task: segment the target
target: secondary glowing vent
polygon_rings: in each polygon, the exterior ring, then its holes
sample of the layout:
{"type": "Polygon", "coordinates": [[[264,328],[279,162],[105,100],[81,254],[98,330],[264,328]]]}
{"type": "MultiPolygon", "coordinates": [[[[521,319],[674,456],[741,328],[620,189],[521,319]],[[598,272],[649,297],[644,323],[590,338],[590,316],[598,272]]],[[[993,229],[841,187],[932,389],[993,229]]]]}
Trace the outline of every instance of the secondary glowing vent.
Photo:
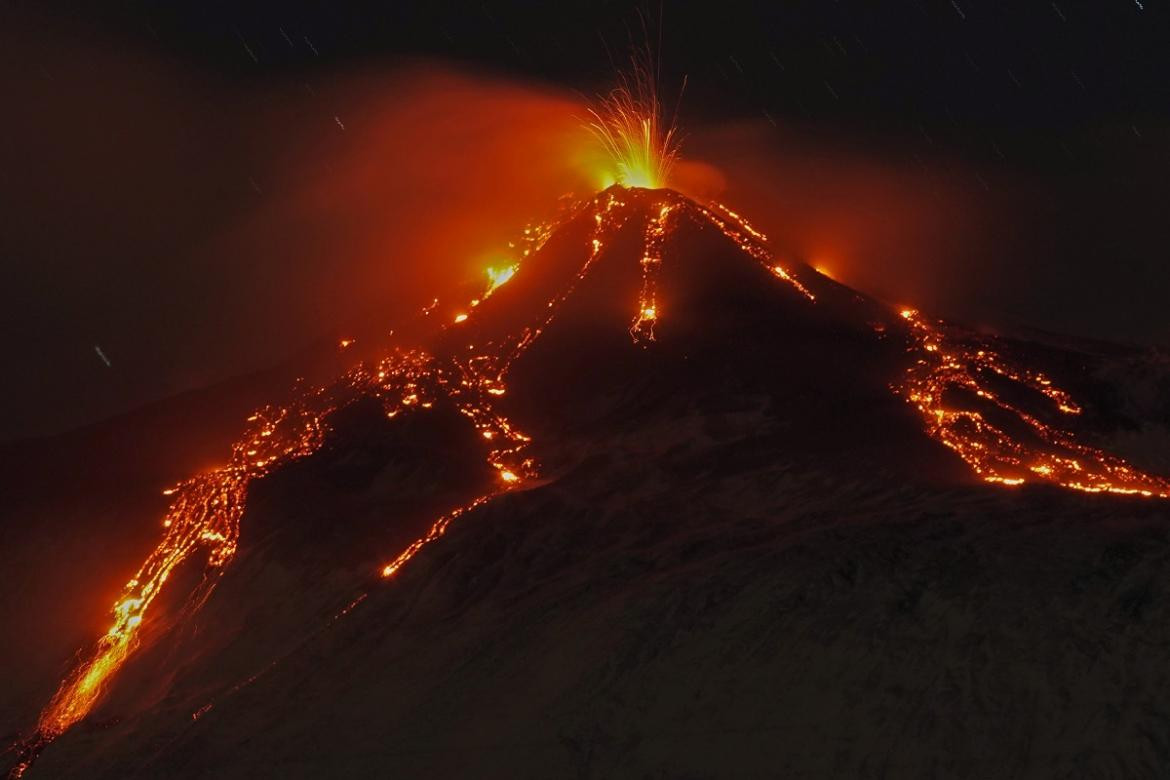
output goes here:
{"type": "Polygon", "coordinates": [[[518,269],[518,263],[505,266],[497,267],[489,267],[485,271],[489,281],[489,285],[483,297],[485,299],[497,290],[497,289],[511,280],[518,269]]]}

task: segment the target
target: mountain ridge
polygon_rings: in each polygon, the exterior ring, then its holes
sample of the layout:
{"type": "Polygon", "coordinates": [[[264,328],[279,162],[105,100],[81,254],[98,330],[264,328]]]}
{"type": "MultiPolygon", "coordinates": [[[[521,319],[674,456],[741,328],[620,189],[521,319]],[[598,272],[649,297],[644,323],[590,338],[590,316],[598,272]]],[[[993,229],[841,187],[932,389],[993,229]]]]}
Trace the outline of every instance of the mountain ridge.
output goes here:
{"type": "MultiPolygon", "coordinates": [[[[906,554],[901,540],[925,535],[945,558],[953,535],[977,564],[981,531],[949,523],[943,536],[897,518],[908,507],[918,517],[1004,513],[1041,537],[1052,525],[1029,516],[1063,512],[1087,525],[1102,505],[1127,523],[1154,529],[1165,508],[1136,498],[1080,496],[1042,485],[1020,492],[984,484],[924,431],[920,416],[895,387],[911,366],[924,365],[936,381],[928,353],[971,354],[990,341],[965,331],[956,336],[910,310],[892,310],[804,267],[776,262],[760,236],[736,214],[665,191],[610,188],[554,224],[533,230],[514,278],[438,327],[438,335],[347,371],[333,386],[307,385],[296,405],[263,409],[241,444],[256,447],[271,433],[275,448],[221,466],[242,498],[233,523],[208,526],[219,546],[193,547],[175,563],[176,578],[199,594],[189,612],[181,593],[161,599],[105,696],[53,740],[27,776],[122,776],[130,772],[246,774],[246,764],[223,764],[240,743],[210,723],[232,724],[248,740],[247,707],[261,689],[280,708],[279,680],[311,678],[314,665],[351,680],[319,651],[385,605],[409,623],[414,598],[426,624],[444,625],[459,636],[461,611],[551,610],[538,588],[522,582],[568,579],[589,590],[590,577],[549,571],[547,560],[563,560],[640,592],[663,576],[721,601],[718,568],[708,571],[707,549],[724,562],[777,555],[810,533],[830,548],[852,518],[906,554]],[[377,564],[413,537],[427,541],[386,567],[395,579],[388,587],[375,576],[377,564]],[[216,763],[199,765],[200,740],[214,732],[226,738],[216,763]],[[199,565],[213,565],[211,590],[196,584],[199,565]],[[566,528],[541,531],[540,517],[556,517],[566,528]],[[525,530],[511,539],[503,528],[510,516],[525,530]],[[618,573],[606,574],[614,544],[620,552],[618,573]],[[500,582],[513,582],[511,595],[498,603],[500,582]],[[589,525],[589,506],[602,508],[597,528],[589,525]],[[304,422],[307,438],[283,438],[304,422]],[[430,603],[431,575],[444,595],[430,603]]],[[[1074,406],[1045,374],[983,350],[959,375],[943,360],[943,382],[985,393],[1009,419],[1063,420],[1047,403],[1074,406]],[[1034,394],[1022,400],[998,389],[1006,381],[1034,394]]],[[[276,761],[284,748],[317,773],[330,766],[296,746],[325,723],[308,711],[282,732],[268,710],[276,761]]],[[[594,771],[572,717],[561,711],[560,761],[577,773],[594,771]]],[[[588,608],[613,614],[629,652],[638,655],[639,620],[623,621],[621,589],[588,608]]],[[[425,652],[375,631],[354,652],[404,654],[426,668],[425,652]]],[[[359,687],[337,701],[377,717],[359,687]]],[[[545,704],[539,686],[529,691],[529,728],[545,704]]],[[[914,609],[923,594],[911,588],[892,614],[914,609]]],[[[473,641],[448,660],[477,664],[473,641]]],[[[619,767],[624,741],[600,740],[619,767]]],[[[575,682],[562,690],[560,694],[593,707],[575,682]]],[[[843,615],[854,614],[849,590],[834,593],[843,615]]],[[[178,484],[179,496],[199,498],[200,482],[178,484]]],[[[722,633],[693,639],[717,654],[722,633]]],[[[394,679],[424,698],[426,681],[394,679]]],[[[628,690],[622,717],[638,719],[628,690]]],[[[522,761],[510,764],[521,775],[535,769],[522,761]]],[[[446,316],[432,306],[420,321],[446,316]]]]}

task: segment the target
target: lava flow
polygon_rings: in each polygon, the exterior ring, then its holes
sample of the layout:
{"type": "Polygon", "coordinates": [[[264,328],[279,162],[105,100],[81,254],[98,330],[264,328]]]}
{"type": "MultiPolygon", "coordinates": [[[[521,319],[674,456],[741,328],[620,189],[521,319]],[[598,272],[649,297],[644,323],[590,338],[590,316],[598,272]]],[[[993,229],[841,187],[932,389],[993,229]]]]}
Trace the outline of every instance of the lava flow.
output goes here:
{"type": "MultiPolygon", "coordinates": [[[[613,157],[616,184],[567,208],[557,221],[527,229],[511,263],[488,270],[489,287],[442,329],[471,328],[489,296],[525,270],[558,227],[578,219],[591,226],[574,276],[538,308],[539,315],[507,337],[482,344],[464,342],[451,354],[395,348],[376,361],[356,365],[328,386],[300,386],[290,403],[265,407],[251,416],[226,465],[189,479],[165,491],[174,498],[163,519],[164,536],[113,605],[111,625],[65,677],[41,713],[34,734],[14,746],[18,762],[9,777],[20,777],[45,746],[91,712],[121,667],[144,641],[143,628],[165,629],[169,619],[150,610],[179,565],[205,555],[203,578],[173,621],[202,607],[236,552],[248,490],[253,481],[322,448],[332,413],[365,397],[379,399],[388,418],[449,402],[472,423],[485,444],[485,460],[498,476],[495,488],[438,518],[424,534],[379,569],[383,578],[393,576],[424,546],[442,536],[456,518],[525,483],[538,473],[528,437],[497,408],[513,361],[539,338],[563,305],[628,223],[641,228],[640,290],[631,305],[630,336],[644,348],[655,340],[654,327],[667,310],[657,291],[670,243],[682,221],[718,232],[773,277],[797,292],[803,305],[818,305],[810,286],[824,282],[812,269],[778,264],[763,235],[738,214],[719,204],[701,205],[674,190],[662,189],[676,152],[673,129],[661,127],[657,100],[635,98],[630,90],[618,90],[605,102],[592,127],[613,157]]],[[[1121,459],[1076,441],[1072,433],[1041,420],[993,390],[991,377],[1028,388],[1046,398],[1061,415],[1077,415],[1081,409],[1043,374],[1015,367],[988,346],[968,343],[911,310],[904,310],[905,336],[917,359],[895,390],[920,411],[928,434],[957,453],[984,480],[1013,486],[1033,478],[1077,490],[1170,498],[1170,480],[1141,473],[1121,459]],[[983,412],[954,405],[956,392],[1017,419],[1037,442],[1009,433],[983,412]]],[[[422,312],[430,316],[437,301],[422,312]]]]}
{"type": "MultiPolygon", "coordinates": [[[[164,516],[164,537],[126,586],[112,611],[112,625],[64,679],[40,715],[34,733],[13,747],[18,760],[8,777],[19,778],[41,750],[91,711],[114,676],[140,645],[143,626],[151,607],[176,569],[199,551],[207,554],[203,579],[188,599],[184,612],[190,615],[208,599],[221,572],[235,555],[249,483],[284,465],[316,452],[323,445],[330,415],[357,400],[371,397],[380,400],[388,418],[414,409],[430,409],[442,397],[470,420],[488,446],[486,461],[497,472],[502,492],[534,473],[534,463],[521,453],[530,439],[493,408],[492,399],[504,392],[495,362],[480,356],[465,360],[441,361],[420,350],[396,350],[372,364],[359,364],[329,386],[302,389],[289,405],[265,407],[249,417],[245,433],[233,446],[228,464],[191,478],[163,492],[175,497],[164,516]]],[[[492,493],[440,519],[425,537],[412,544],[381,572],[388,577],[425,544],[441,535],[450,519],[491,497],[492,493]]],[[[489,293],[507,279],[492,275],[489,293]]]]}
{"type": "Polygon", "coordinates": [[[1061,416],[1079,416],[1082,408],[1043,374],[1014,366],[986,345],[949,336],[947,325],[929,322],[913,309],[903,309],[900,316],[909,324],[912,347],[918,358],[896,390],[920,411],[929,435],[957,453],[980,477],[989,482],[1013,486],[1032,480],[1052,483],[1077,491],[1170,498],[1170,480],[1142,473],[1118,457],[1078,442],[1070,432],[1045,422],[994,390],[988,380],[992,376],[1028,388],[1046,399],[1061,416]],[[1039,443],[1031,444],[1011,434],[978,409],[958,407],[958,396],[964,393],[975,402],[1004,413],[1020,422],[1039,443]]]}

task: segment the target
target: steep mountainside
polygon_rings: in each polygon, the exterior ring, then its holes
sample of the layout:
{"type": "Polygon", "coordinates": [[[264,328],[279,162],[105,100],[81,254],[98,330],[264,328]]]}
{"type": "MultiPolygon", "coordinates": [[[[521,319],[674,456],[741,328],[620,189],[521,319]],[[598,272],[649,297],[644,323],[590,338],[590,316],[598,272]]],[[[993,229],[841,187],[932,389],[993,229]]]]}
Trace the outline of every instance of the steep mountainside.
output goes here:
{"type": "MultiPolygon", "coordinates": [[[[778,260],[738,215],[667,192],[613,188],[535,233],[513,278],[453,317],[436,307],[383,358],[384,346],[360,344],[340,354],[365,363],[278,409],[261,412],[247,454],[214,472],[246,500],[233,526],[208,509],[206,534],[169,565],[163,590],[129,612],[127,649],[89,710],[37,743],[29,724],[93,652],[78,651],[110,626],[93,608],[118,600],[120,584],[150,552],[158,517],[183,519],[150,494],[180,478],[99,480],[111,498],[81,512],[95,485],[62,497],[34,479],[2,521],[12,581],[41,584],[10,596],[9,621],[32,639],[10,650],[3,719],[29,778],[419,776],[574,777],[875,776],[1159,776],[1170,768],[1170,677],[1165,668],[1170,606],[1161,575],[1170,551],[1170,509],[1157,457],[1117,446],[1157,427],[1109,369],[1136,359],[982,335],[875,302],[798,264],[778,260]],[[72,522],[61,518],[49,537],[22,531],[22,517],[46,517],[54,505],[74,511],[101,555],[64,544],[72,522]],[[93,570],[65,572],[70,586],[53,595],[33,568],[49,566],[60,544],[93,570]],[[37,613],[57,615],[42,634],[37,613]]],[[[79,464],[119,448],[92,436],[72,446],[79,464]]],[[[201,501],[205,482],[178,483],[176,500],[201,501]]],[[[127,438],[149,429],[127,419],[127,438]]]]}

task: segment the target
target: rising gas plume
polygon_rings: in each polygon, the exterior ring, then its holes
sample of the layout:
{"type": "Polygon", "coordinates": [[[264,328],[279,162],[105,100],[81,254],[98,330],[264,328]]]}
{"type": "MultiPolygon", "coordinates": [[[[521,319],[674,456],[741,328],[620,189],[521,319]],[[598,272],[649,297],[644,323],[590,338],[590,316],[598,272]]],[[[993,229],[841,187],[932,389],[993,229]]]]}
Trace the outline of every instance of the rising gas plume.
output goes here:
{"type": "Polygon", "coordinates": [[[272,364],[316,341],[369,327],[382,331],[394,317],[437,294],[477,285],[485,265],[496,265],[516,227],[552,210],[563,194],[596,189],[600,157],[579,119],[586,112],[581,100],[565,91],[421,62],[282,81],[224,79],[103,46],[80,30],[37,41],[15,24],[0,34],[10,68],[0,72],[0,84],[14,105],[0,157],[5,176],[0,203],[10,218],[3,249],[15,261],[0,297],[7,330],[29,335],[9,344],[8,362],[29,368],[5,385],[0,401],[25,413],[6,416],[0,438],[65,430],[162,397],[272,364]],[[94,354],[99,343],[113,370],[94,354]]]}

